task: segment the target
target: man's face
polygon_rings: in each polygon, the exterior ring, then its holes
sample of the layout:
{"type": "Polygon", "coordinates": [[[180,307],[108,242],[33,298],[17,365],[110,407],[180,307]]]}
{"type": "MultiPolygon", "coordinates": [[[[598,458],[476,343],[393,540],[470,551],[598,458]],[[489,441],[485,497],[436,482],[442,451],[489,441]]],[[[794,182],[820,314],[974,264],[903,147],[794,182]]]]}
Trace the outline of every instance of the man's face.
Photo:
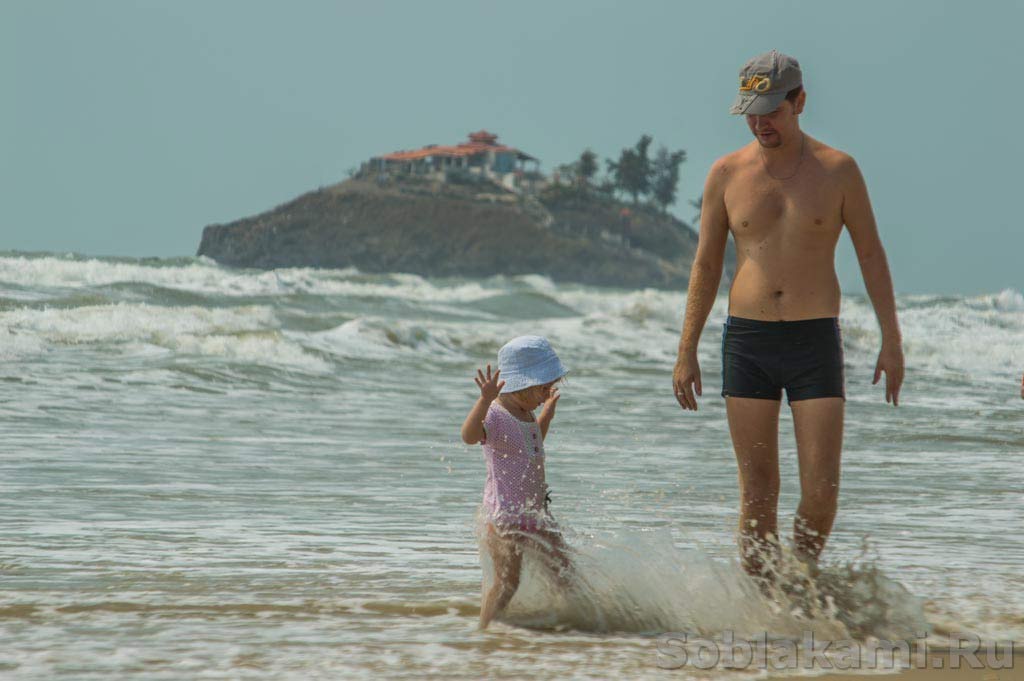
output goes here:
{"type": "Polygon", "coordinates": [[[760,115],[754,114],[747,114],[746,119],[750,130],[761,146],[765,148],[777,148],[795,131],[796,116],[791,102],[784,100],[780,106],[772,112],[760,115]]]}
{"type": "Polygon", "coordinates": [[[798,114],[802,112],[806,93],[801,92],[794,103],[786,99],[773,111],[764,115],[747,114],[746,119],[750,130],[763,148],[775,148],[780,146],[788,140],[799,138],[798,114]]]}

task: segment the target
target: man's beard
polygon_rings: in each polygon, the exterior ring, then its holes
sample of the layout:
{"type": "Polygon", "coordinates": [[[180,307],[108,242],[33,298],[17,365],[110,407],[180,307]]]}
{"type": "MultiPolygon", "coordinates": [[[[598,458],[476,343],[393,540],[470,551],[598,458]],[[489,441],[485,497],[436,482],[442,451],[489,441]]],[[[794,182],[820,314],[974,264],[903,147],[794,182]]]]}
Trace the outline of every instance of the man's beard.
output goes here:
{"type": "Polygon", "coordinates": [[[761,146],[763,148],[776,148],[782,145],[782,141],[780,136],[777,133],[766,142],[760,135],[755,134],[755,138],[761,146]]]}

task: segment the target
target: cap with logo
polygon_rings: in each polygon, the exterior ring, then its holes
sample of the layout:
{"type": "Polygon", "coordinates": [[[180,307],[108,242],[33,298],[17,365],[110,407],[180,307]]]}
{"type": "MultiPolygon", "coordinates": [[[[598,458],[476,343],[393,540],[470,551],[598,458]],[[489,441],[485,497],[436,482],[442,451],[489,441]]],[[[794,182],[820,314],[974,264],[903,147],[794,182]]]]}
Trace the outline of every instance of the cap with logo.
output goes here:
{"type": "Polygon", "coordinates": [[[774,111],[782,102],[789,91],[802,85],[802,73],[797,59],[774,50],[749,59],[740,71],[740,82],[739,93],[730,110],[730,114],[748,114],[763,115],[774,111]]]}

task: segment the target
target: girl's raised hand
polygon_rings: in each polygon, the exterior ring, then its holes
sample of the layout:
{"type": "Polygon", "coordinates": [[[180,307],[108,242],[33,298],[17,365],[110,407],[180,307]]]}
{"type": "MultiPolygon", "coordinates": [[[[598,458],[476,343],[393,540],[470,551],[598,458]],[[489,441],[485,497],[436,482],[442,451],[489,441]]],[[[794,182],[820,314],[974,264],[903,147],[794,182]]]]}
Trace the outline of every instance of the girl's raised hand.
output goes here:
{"type": "Polygon", "coordinates": [[[500,369],[491,374],[491,364],[486,365],[486,376],[482,371],[478,369],[476,378],[474,379],[481,391],[481,396],[489,402],[496,399],[505,383],[504,381],[498,381],[500,373],[500,369]]]}
{"type": "Polygon", "coordinates": [[[546,414],[548,419],[552,418],[554,415],[557,402],[560,398],[560,393],[557,387],[552,386],[548,390],[542,409],[542,414],[546,414]]]}

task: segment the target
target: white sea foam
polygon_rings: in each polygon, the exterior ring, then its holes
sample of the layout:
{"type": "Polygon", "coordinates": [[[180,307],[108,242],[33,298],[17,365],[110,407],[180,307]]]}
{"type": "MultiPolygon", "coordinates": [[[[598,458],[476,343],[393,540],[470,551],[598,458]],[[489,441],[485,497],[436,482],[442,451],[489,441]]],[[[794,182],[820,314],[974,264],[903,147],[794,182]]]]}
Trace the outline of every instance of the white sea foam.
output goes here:
{"type": "MultiPolygon", "coordinates": [[[[1004,381],[1008,373],[1012,375],[1024,369],[1024,345],[1020,340],[1024,335],[1024,307],[1018,309],[1013,306],[1020,293],[1004,291],[1000,294],[980,297],[937,301],[933,304],[903,305],[899,313],[907,365],[914,369],[981,379],[1004,381]]],[[[880,346],[880,335],[871,304],[861,298],[844,301],[842,322],[847,351],[862,361],[872,361],[880,346]]]]}
{"type": "Polygon", "coordinates": [[[282,365],[307,371],[313,373],[328,373],[331,369],[331,365],[322,359],[307,352],[299,345],[289,341],[276,332],[256,334],[252,333],[237,335],[208,335],[204,336],[184,335],[174,338],[173,349],[178,353],[222,358],[226,360],[245,364],[266,365],[282,365]]]}
{"type": "MultiPolygon", "coordinates": [[[[685,296],[661,291],[608,292],[600,289],[550,290],[546,295],[559,304],[582,312],[578,316],[504,319],[499,313],[484,319],[413,321],[382,317],[359,318],[329,331],[313,334],[303,343],[346,358],[380,359],[401,354],[446,361],[471,358],[493,352],[512,336],[537,333],[549,337],[561,353],[579,363],[621,368],[636,362],[668,365],[674,362],[685,296]]],[[[1015,297],[1005,293],[995,296],[928,303],[920,299],[901,306],[900,317],[908,368],[948,375],[971,376],[976,379],[1000,381],[1024,367],[1024,310],[1006,309],[1015,297]]],[[[871,303],[857,297],[844,300],[841,322],[848,362],[873,368],[882,338],[871,303]]],[[[701,347],[701,362],[718,362],[721,329],[727,313],[727,300],[720,296],[708,318],[701,347]]]]}
{"type": "Polygon", "coordinates": [[[1005,289],[994,297],[994,304],[997,309],[1005,311],[1024,311],[1024,296],[1021,292],[1011,289],[1005,289]]]}
{"type": "Polygon", "coordinates": [[[26,333],[32,333],[52,343],[71,344],[107,342],[111,343],[142,340],[159,345],[166,339],[182,335],[202,335],[218,333],[234,333],[272,329],[278,326],[274,313],[268,306],[246,306],[233,308],[179,307],[162,307],[145,304],[118,303],[109,305],[41,309],[24,308],[0,313],[0,328],[26,333]]]}
{"type": "Polygon", "coordinates": [[[0,361],[7,361],[30,355],[38,354],[44,350],[44,342],[37,334],[18,331],[6,327],[0,322],[0,361]]]}
{"type": "Polygon", "coordinates": [[[301,335],[304,345],[344,358],[384,360],[401,355],[420,355],[438,360],[465,359],[466,355],[458,346],[458,341],[441,329],[430,329],[422,324],[376,318],[358,318],[326,331],[301,335]]]}
{"type": "Polygon", "coordinates": [[[234,273],[218,266],[205,263],[171,266],[159,266],[94,259],[69,259],[53,257],[0,257],[0,281],[36,288],[81,288],[135,282],[193,291],[221,293],[227,295],[250,295],[266,292],[273,293],[281,290],[278,278],[273,271],[256,274],[234,273]]]}
{"type": "MultiPolygon", "coordinates": [[[[447,361],[471,357],[482,350],[493,351],[510,337],[522,333],[544,333],[578,360],[600,359],[672,363],[685,304],[685,293],[650,289],[633,291],[555,284],[548,277],[529,275],[469,281],[430,280],[413,274],[366,275],[354,270],[295,268],[266,271],[232,270],[201,258],[182,264],[154,263],[48,256],[4,256],[0,258],[0,282],[12,285],[15,298],[30,303],[43,295],[42,291],[97,287],[121,283],[141,283],[172,289],[227,297],[291,295],[296,293],[321,296],[335,304],[363,300],[397,301],[470,318],[466,322],[438,320],[415,322],[399,319],[365,317],[327,332],[289,334],[287,342],[351,359],[417,354],[447,361]],[[515,318],[502,317],[503,296],[519,296],[515,318]],[[554,316],[531,295],[553,302],[561,312],[578,316],[554,316]],[[499,302],[476,314],[469,304],[494,298],[499,302]],[[530,317],[531,306],[536,306],[541,316],[530,317]]],[[[899,302],[908,368],[1001,382],[1024,366],[1024,294],[1008,288],[998,293],[967,298],[903,297],[899,302]]],[[[85,320],[92,312],[47,313],[17,333],[41,333],[52,342],[90,342],[94,339],[116,340],[120,332],[131,338],[173,333],[214,334],[218,330],[190,331],[190,325],[207,323],[203,313],[190,312],[182,319],[171,313],[141,312],[140,330],[130,314],[113,307],[99,326],[85,320]],[[72,324],[63,340],[59,338],[65,324],[72,324]]],[[[854,296],[844,299],[841,322],[849,361],[872,364],[881,342],[874,311],[866,299],[854,296]]],[[[702,352],[703,361],[717,361],[719,333],[729,305],[723,295],[716,302],[707,323],[702,352]]],[[[21,355],[40,345],[24,337],[4,343],[3,356],[21,355]]],[[[278,328],[276,323],[259,324],[256,329],[278,328]]],[[[11,330],[12,317],[3,322],[11,330]]],[[[217,313],[236,319],[235,313],[217,313]]]]}
{"type": "Polygon", "coordinates": [[[278,329],[279,324],[272,310],[264,306],[245,306],[233,308],[173,307],[120,303],[110,305],[41,309],[24,308],[0,313],[0,352],[13,357],[40,353],[47,347],[85,345],[111,346],[124,344],[129,346],[129,354],[137,354],[139,343],[163,348],[176,353],[219,357],[232,361],[243,361],[257,364],[288,365],[319,372],[328,370],[327,362],[304,351],[300,345],[284,337],[278,329]]]}
{"type": "Polygon", "coordinates": [[[129,283],[142,283],[178,290],[227,296],[276,296],[296,293],[361,297],[386,297],[416,301],[465,302],[493,295],[494,290],[476,282],[466,282],[449,285],[437,284],[412,274],[394,274],[369,277],[354,269],[285,268],[267,271],[235,270],[222,267],[205,260],[199,260],[185,265],[145,264],[95,259],[75,259],[52,257],[0,257],[0,282],[31,288],[75,289],[129,283]]]}

